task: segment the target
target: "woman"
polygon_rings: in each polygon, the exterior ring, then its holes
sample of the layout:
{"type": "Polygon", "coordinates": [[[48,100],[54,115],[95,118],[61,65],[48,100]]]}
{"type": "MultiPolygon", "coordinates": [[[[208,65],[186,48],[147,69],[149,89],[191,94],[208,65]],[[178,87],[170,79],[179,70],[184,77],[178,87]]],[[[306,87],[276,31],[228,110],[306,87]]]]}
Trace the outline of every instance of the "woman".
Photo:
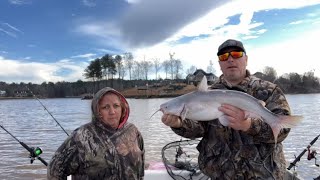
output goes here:
{"type": "Polygon", "coordinates": [[[129,114],[129,106],[123,95],[111,88],[106,87],[97,92],[93,98],[92,103],[92,121],[76,129],[57,150],[49,164],[47,174],[48,179],[64,179],[71,174],[73,179],[107,179],[114,180],[131,179],[135,180],[144,178],[144,145],[142,136],[135,125],[127,122],[129,114]]]}

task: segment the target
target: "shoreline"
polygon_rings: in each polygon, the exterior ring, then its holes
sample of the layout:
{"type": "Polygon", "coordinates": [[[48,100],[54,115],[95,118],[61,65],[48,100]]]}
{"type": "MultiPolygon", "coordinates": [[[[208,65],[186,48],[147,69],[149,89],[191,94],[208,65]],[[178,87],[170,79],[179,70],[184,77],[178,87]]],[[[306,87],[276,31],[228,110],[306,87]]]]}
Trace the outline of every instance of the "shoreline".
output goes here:
{"type": "MultiPolygon", "coordinates": [[[[126,93],[125,91],[119,92],[123,94],[125,98],[142,99],[164,98],[169,98],[176,97],[189,93],[193,91],[193,90],[188,89],[190,90],[184,91],[182,91],[169,94],[169,93],[164,94],[152,93],[142,93],[144,94],[138,93],[126,93]]],[[[0,101],[3,100],[10,100],[27,99],[36,99],[35,97],[0,97],[0,101]]],[[[285,95],[295,95],[312,94],[319,94],[320,92],[313,92],[309,93],[305,92],[307,93],[285,93],[285,95]]],[[[81,96],[67,96],[65,97],[58,97],[61,98],[78,98],[84,100],[90,100],[93,98],[84,98],[81,96]]],[[[53,98],[40,97],[42,98],[37,98],[40,99],[57,99],[57,97],[53,98]]]]}

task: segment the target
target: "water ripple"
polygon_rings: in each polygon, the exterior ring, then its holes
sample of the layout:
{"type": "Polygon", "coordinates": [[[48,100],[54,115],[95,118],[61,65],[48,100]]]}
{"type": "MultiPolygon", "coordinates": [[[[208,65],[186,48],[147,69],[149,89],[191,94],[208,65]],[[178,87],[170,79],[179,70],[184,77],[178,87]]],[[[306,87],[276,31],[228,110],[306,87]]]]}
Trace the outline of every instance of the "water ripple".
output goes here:
{"type": "MultiPolygon", "coordinates": [[[[0,122],[6,129],[21,141],[32,147],[41,147],[43,151],[42,158],[48,162],[55,151],[61,144],[65,140],[67,136],[44,109],[39,102],[33,99],[26,99],[22,100],[0,100],[0,113],[1,117],[0,122]]],[[[162,113],[158,112],[151,119],[150,116],[159,109],[160,104],[169,99],[127,99],[131,108],[129,121],[135,124],[140,130],[144,138],[146,151],[146,163],[161,161],[161,148],[171,141],[181,140],[181,137],[175,134],[161,122],[162,113]]],[[[293,114],[298,115],[303,115],[305,119],[296,127],[292,128],[291,132],[284,142],[285,156],[289,164],[293,161],[315,136],[319,134],[320,124],[320,94],[312,94],[308,95],[286,95],[293,114]]],[[[46,168],[41,162],[37,160],[30,164],[27,151],[7,133],[0,129],[0,153],[2,156],[0,163],[0,179],[40,179],[38,180],[46,179],[46,168]]],[[[49,111],[69,133],[79,126],[90,121],[91,114],[90,107],[90,101],[82,101],[78,99],[69,98],[71,99],[43,99],[41,101],[49,111]]],[[[320,175],[319,168],[314,165],[314,161],[308,161],[305,154],[297,164],[296,170],[301,177],[305,179],[311,179],[320,175]]],[[[313,148],[319,150],[320,144],[320,139],[313,148]]]]}

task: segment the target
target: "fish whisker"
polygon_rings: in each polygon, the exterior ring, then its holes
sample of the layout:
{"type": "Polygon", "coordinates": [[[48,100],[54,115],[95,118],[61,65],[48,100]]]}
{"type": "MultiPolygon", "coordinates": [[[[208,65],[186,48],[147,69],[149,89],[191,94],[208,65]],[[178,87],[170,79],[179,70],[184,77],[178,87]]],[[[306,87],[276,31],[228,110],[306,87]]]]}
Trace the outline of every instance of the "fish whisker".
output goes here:
{"type": "Polygon", "coordinates": [[[152,114],[149,118],[149,120],[158,112],[162,110],[160,109],[157,110],[157,111],[152,114]]]}

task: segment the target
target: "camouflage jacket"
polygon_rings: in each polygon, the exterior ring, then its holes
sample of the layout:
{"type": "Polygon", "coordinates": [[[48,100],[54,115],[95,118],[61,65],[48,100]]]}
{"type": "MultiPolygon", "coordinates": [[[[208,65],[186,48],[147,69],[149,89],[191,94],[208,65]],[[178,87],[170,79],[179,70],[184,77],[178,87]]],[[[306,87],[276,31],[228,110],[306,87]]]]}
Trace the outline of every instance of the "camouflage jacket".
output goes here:
{"type": "MultiPolygon", "coordinates": [[[[237,179],[274,179],[278,180],[283,178],[286,171],[286,163],[284,155],[282,142],[288,135],[290,129],[282,129],[278,137],[277,144],[275,144],[272,130],[269,125],[260,119],[252,119],[251,126],[247,132],[237,130],[221,125],[218,120],[201,122],[194,121],[186,119],[181,128],[172,128],[175,133],[187,138],[198,138],[203,137],[197,147],[199,154],[198,162],[201,171],[213,179],[224,179],[228,180],[237,179]]],[[[221,76],[218,82],[212,85],[211,89],[231,89],[245,92],[265,102],[266,108],[277,114],[290,115],[290,109],[285,97],[280,88],[276,85],[267,81],[262,80],[252,76],[247,71],[247,76],[238,86],[232,86],[221,76]]]]}
{"type": "Polygon", "coordinates": [[[116,180],[130,179],[134,180],[143,179],[144,173],[144,149],[142,136],[134,125],[127,122],[123,128],[115,133],[107,130],[101,122],[93,122],[82,126],[74,131],[68,138],[58,149],[54,155],[48,167],[48,179],[66,179],[68,175],[72,175],[72,179],[77,179],[90,180],[94,179],[101,180],[101,179],[116,180]]]}
{"type": "Polygon", "coordinates": [[[141,180],[144,176],[144,144],[142,136],[135,125],[127,122],[130,109],[127,101],[121,94],[113,89],[106,87],[96,93],[92,101],[92,121],[76,129],[64,142],[57,150],[49,164],[47,174],[48,179],[67,179],[67,175],[72,175],[72,179],[87,180],[100,180],[104,179],[113,180],[141,180]],[[118,128],[114,129],[104,123],[100,120],[100,116],[97,110],[100,99],[109,91],[111,91],[119,96],[125,107],[123,111],[124,114],[121,119],[118,128]]]}

